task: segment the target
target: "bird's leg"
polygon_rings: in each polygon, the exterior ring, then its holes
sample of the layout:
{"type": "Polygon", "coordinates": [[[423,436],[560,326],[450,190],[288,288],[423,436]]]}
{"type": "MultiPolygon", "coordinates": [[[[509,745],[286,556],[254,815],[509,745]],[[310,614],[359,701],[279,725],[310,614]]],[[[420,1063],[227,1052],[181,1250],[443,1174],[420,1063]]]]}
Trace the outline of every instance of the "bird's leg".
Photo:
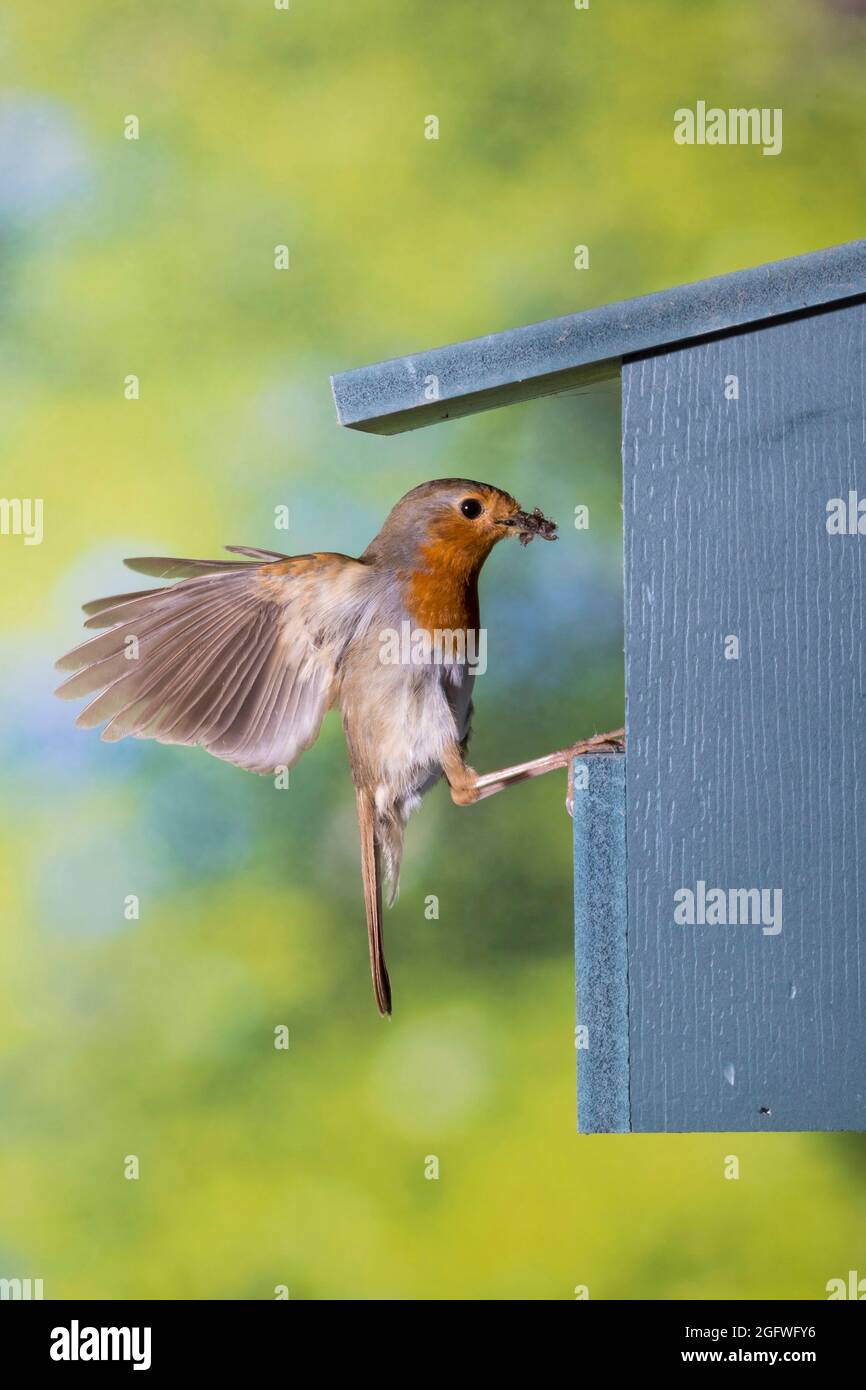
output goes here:
{"type": "Polygon", "coordinates": [[[466,763],[460,745],[453,741],[447,745],[442,757],[442,769],[450,788],[452,799],[457,805],[470,805],[479,800],[481,794],[477,789],[479,777],[476,771],[466,763]]]}
{"type": "Polygon", "coordinates": [[[595,735],[572,746],[533,760],[497,771],[480,775],[464,762],[459,747],[455,744],[443,761],[443,769],[451,790],[452,799],[459,805],[468,805],[507,788],[512,785],[563,767],[568,768],[568,791],[566,805],[570,814],[573,800],[573,762],[575,758],[588,754],[623,752],[625,747],[625,729],[595,735]]]}

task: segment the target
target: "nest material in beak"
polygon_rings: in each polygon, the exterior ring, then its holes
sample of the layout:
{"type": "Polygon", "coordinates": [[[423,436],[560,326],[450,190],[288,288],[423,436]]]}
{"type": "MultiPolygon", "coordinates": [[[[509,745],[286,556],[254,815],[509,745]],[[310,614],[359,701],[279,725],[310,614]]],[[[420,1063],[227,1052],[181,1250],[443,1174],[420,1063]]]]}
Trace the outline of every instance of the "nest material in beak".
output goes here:
{"type": "Polygon", "coordinates": [[[545,517],[539,508],[535,508],[531,514],[521,511],[512,520],[511,524],[516,528],[521,545],[526,546],[537,536],[549,541],[557,540],[557,523],[545,517]]]}

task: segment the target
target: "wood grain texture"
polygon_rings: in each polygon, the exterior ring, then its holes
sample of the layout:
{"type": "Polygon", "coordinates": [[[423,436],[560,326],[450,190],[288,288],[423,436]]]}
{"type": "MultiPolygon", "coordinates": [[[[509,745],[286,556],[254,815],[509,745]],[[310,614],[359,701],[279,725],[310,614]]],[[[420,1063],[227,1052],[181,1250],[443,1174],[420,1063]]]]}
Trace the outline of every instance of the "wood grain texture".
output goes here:
{"type": "Polygon", "coordinates": [[[627,944],[625,838],[625,755],[605,754],[576,759],[573,797],[576,997],[578,1080],[578,1129],[580,1133],[628,1132],[629,1127],[628,949],[627,944]]]}
{"type": "Polygon", "coordinates": [[[632,1129],[642,1131],[865,1129],[866,1122],[866,997],[866,659],[863,618],[866,536],[830,536],[825,528],[827,499],[866,492],[866,307],[855,304],[631,362],[623,367],[627,692],[627,825],[632,1129]],[[674,925],[674,891],[700,880],[715,888],[782,888],[782,930],[766,936],[759,925],[674,925]],[[724,659],[725,636],[739,637],[739,660],[724,659]],[[725,377],[739,379],[739,400],[725,400],[725,377]]]}

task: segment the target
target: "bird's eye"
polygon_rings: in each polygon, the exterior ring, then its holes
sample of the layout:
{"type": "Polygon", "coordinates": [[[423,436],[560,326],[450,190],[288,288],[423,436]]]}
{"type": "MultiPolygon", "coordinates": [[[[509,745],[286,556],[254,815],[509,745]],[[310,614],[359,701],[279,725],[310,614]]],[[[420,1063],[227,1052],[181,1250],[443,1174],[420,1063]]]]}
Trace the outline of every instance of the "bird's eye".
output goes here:
{"type": "Polygon", "coordinates": [[[460,505],[460,509],[463,515],[468,519],[477,519],[481,514],[483,510],[483,505],[476,499],[471,498],[463,500],[460,505]]]}

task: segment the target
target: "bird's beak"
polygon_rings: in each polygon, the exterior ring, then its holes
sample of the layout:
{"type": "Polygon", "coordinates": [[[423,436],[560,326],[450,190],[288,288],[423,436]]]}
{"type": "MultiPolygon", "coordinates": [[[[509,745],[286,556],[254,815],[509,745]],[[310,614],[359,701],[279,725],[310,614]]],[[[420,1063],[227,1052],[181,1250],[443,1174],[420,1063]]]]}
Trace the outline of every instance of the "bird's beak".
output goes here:
{"type": "Polygon", "coordinates": [[[522,545],[527,545],[534,537],[538,536],[545,540],[552,541],[557,539],[557,524],[544,516],[540,509],[536,508],[531,514],[520,510],[512,516],[504,520],[503,524],[515,531],[522,545]]]}

